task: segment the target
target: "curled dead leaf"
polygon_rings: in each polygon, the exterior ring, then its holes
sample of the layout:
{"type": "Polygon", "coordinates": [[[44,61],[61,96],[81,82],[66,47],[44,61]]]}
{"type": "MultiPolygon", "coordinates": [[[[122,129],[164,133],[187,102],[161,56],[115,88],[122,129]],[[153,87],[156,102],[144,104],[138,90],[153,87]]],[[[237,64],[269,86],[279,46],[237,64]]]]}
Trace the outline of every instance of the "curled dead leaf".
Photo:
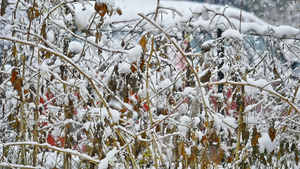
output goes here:
{"type": "Polygon", "coordinates": [[[119,15],[122,15],[122,12],[119,8],[116,10],[119,15]]]}
{"type": "Polygon", "coordinates": [[[143,37],[139,40],[141,41],[139,42],[144,52],[147,52],[147,46],[146,48],[147,42],[147,40],[145,36],[146,35],[142,36],[143,37]]]}
{"type": "Polygon", "coordinates": [[[94,8],[97,13],[102,17],[106,16],[104,15],[108,13],[108,9],[107,4],[103,3],[95,3],[95,4],[94,8]]]}
{"type": "Polygon", "coordinates": [[[274,138],[275,140],[276,134],[276,129],[272,126],[271,128],[270,126],[268,133],[271,140],[273,143],[274,138]]]}
{"type": "Polygon", "coordinates": [[[41,35],[46,41],[47,39],[46,26],[46,22],[43,22],[43,24],[41,30],[41,35]]]}
{"type": "Polygon", "coordinates": [[[205,83],[209,81],[211,77],[211,71],[209,71],[211,70],[207,71],[207,73],[200,78],[200,81],[203,83],[205,83]]]}
{"type": "Polygon", "coordinates": [[[12,70],[12,74],[10,79],[12,84],[14,88],[14,89],[18,91],[18,94],[21,100],[22,100],[22,80],[19,76],[19,72],[17,68],[15,68],[12,70]]]}
{"type": "Polygon", "coordinates": [[[132,63],[132,64],[130,68],[133,73],[137,71],[137,62],[136,62],[132,63]]]}
{"type": "Polygon", "coordinates": [[[14,84],[17,78],[17,77],[19,74],[18,70],[15,68],[13,69],[11,75],[12,73],[11,78],[12,79],[10,79],[12,83],[13,84],[14,84]]]}
{"type": "Polygon", "coordinates": [[[37,8],[38,7],[36,3],[35,2],[34,6],[31,7],[27,9],[27,12],[26,10],[29,20],[31,21],[36,18],[40,16],[41,14],[37,8]]]}
{"type": "Polygon", "coordinates": [[[252,147],[255,147],[258,143],[258,138],[260,138],[260,134],[257,130],[256,126],[254,126],[251,140],[252,147]]]}

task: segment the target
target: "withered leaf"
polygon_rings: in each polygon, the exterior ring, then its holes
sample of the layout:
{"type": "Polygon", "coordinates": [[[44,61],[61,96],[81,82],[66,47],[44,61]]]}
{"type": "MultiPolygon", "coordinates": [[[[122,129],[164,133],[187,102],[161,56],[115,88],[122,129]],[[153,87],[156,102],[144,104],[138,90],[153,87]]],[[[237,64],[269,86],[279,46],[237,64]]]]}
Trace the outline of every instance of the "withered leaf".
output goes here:
{"type": "Polygon", "coordinates": [[[50,58],[51,54],[50,52],[46,52],[45,54],[45,58],[50,58]]]}
{"type": "Polygon", "coordinates": [[[280,143],[280,146],[277,157],[279,160],[284,154],[284,144],[282,143],[280,143]]]}
{"type": "Polygon", "coordinates": [[[14,83],[13,86],[14,84],[14,89],[19,90],[17,91],[21,92],[22,83],[22,79],[21,78],[17,78],[14,83]]]}
{"type": "Polygon", "coordinates": [[[186,156],[185,149],[185,144],[182,142],[180,142],[178,146],[178,151],[180,155],[185,156],[186,156]]]}
{"type": "Polygon", "coordinates": [[[17,69],[15,67],[12,71],[12,75],[10,81],[11,79],[12,84],[14,84],[16,79],[17,79],[17,77],[19,73],[17,69]]]}
{"type": "Polygon", "coordinates": [[[296,150],[296,146],[294,142],[291,146],[291,150],[294,151],[292,150],[296,150]]]}
{"type": "Polygon", "coordinates": [[[207,135],[204,135],[201,140],[201,144],[204,145],[205,145],[205,144],[208,140],[208,139],[207,135]]]}
{"type": "Polygon", "coordinates": [[[17,50],[15,44],[12,48],[12,53],[15,58],[17,55],[17,50]]]}
{"type": "Polygon", "coordinates": [[[255,125],[253,128],[253,131],[251,141],[252,147],[255,147],[258,143],[258,138],[260,138],[260,133],[257,132],[257,129],[255,125]]]}
{"type": "Polygon", "coordinates": [[[43,24],[41,30],[41,35],[46,41],[47,39],[46,26],[46,22],[43,22],[43,24]]]}
{"type": "Polygon", "coordinates": [[[208,147],[209,157],[211,161],[217,164],[220,164],[221,162],[221,157],[220,140],[218,136],[216,131],[215,131],[210,135],[209,139],[209,143],[208,147]]]}
{"type": "Polygon", "coordinates": [[[36,10],[37,4],[33,4],[35,5],[32,7],[28,8],[26,12],[27,12],[28,17],[30,20],[31,21],[36,18],[40,16],[41,14],[37,8],[36,10]]]}
{"type": "Polygon", "coordinates": [[[242,139],[244,142],[248,142],[247,141],[249,138],[249,131],[246,131],[242,132],[242,139]]]}
{"type": "Polygon", "coordinates": [[[102,17],[106,16],[104,15],[108,13],[108,9],[107,4],[103,3],[95,3],[95,4],[94,8],[97,13],[102,17]]]}
{"type": "Polygon", "coordinates": [[[18,94],[21,100],[22,100],[22,83],[23,85],[22,80],[19,76],[18,77],[19,73],[15,67],[12,71],[12,76],[10,80],[11,80],[12,84],[14,87],[14,89],[18,91],[18,94]]]}
{"type": "Polygon", "coordinates": [[[147,52],[147,46],[146,48],[147,42],[147,40],[145,36],[146,35],[142,36],[143,37],[139,40],[141,41],[139,42],[142,47],[143,51],[146,52],[147,52]]]}
{"type": "Polygon", "coordinates": [[[219,145],[220,144],[220,140],[215,130],[210,136],[209,139],[210,144],[219,145]]]}
{"type": "Polygon", "coordinates": [[[119,8],[116,10],[119,15],[122,15],[122,12],[119,8]]]}
{"type": "Polygon", "coordinates": [[[101,40],[102,34],[101,32],[97,32],[95,35],[96,39],[95,38],[95,43],[97,43],[101,40]]]}
{"type": "Polygon", "coordinates": [[[201,77],[200,80],[202,83],[205,83],[209,81],[211,77],[211,71],[209,70],[206,74],[201,77]]]}
{"type": "Polygon", "coordinates": [[[217,164],[221,164],[221,150],[219,146],[215,145],[209,145],[208,148],[209,153],[209,157],[211,161],[217,164]]]}
{"type": "Polygon", "coordinates": [[[271,140],[273,143],[274,138],[275,140],[276,134],[276,129],[272,126],[271,128],[270,126],[268,133],[271,140]]]}
{"type": "Polygon", "coordinates": [[[135,61],[133,64],[132,62],[131,68],[130,68],[133,73],[137,71],[137,63],[135,61]]]}

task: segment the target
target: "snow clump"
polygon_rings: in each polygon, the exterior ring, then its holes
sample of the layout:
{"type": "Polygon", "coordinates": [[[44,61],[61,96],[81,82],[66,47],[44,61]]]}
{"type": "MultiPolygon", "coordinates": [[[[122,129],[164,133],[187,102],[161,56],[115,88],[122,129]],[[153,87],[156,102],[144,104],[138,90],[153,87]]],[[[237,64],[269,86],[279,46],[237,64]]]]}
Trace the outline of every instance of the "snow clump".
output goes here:
{"type": "Polygon", "coordinates": [[[188,132],[189,128],[188,126],[191,124],[191,118],[187,116],[182,116],[179,121],[180,123],[178,126],[179,133],[180,132],[184,134],[186,134],[188,132]]]}
{"type": "Polygon", "coordinates": [[[141,56],[142,51],[143,51],[141,46],[139,45],[138,45],[134,47],[127,52],[128,58],[127,58],[130,63],[134,63],[134,62],[138,61],[138,60],[141,56]]]}
{"type": "Polygon", "coordinates": [[[229,38],[227,39],[231,38],[235,39],[243,41],[241,40],[243,40],[243,36],[239,33],[239,31],[232,29],[228,29],[222,33],[222,37],[229,38]]]}
{"type": "Polygon", "coordinates": [[[261,137],[258,140],[259,145],[259,149],[260,153],[264,153],[265,151],[266,149],[268,153],[272,152],[274,149],[276,145],[274,142],[272,142],[270,138],[268,133],[262,133],[261,137]]]}
{"type": "Polygon", "coordinates": [[[115,148],[111,150],[107,153],[105,158],[101,160],[99,166],[98,164],[98,169],[107,169],[108,167],[109,162],[110,162],[117,152],[118,152],[116,148],[115,148]]]}

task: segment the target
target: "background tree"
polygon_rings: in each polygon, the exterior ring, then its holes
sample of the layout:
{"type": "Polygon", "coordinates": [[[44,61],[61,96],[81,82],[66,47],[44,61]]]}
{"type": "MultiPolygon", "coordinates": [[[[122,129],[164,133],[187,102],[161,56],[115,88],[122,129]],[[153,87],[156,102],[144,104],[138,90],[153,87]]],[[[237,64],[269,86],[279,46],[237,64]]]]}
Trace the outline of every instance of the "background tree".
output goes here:
{"type": "MultiPolygon", "coordinates": [[[[287,1],[277,0],[256,0],[246,1],[244,0],[243,5],[245,10],[251,12],[253,12],[255,15],[271,24],[276,25],[288,25],[296,27],[299,27],[300,9],[300,5],[299,1],[295,1],[291,0],[292,1],[285,0],[287,1]]],[[[193,0],[191,1],[199,2],[203,2],[215,4],[229,5],[235,7],[240,8],[241,2],[241,0],[193,0]]]]}

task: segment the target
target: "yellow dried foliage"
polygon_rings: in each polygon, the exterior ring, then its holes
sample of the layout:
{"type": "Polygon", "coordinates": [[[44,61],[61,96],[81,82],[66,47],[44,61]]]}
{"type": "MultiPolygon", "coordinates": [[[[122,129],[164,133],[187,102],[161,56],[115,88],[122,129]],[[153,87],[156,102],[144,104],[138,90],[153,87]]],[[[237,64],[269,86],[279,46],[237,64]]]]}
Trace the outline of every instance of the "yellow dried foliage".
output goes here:
{"type": "Polygon", "coordinates": [[[146,48],[147,42],[147,40],[145,36],[146,35],[142,36],[142,38],[140,40],[139,44],[141,45],[144,52],[147,52],[147,46],[146,48]]]}
{"type": "Polygon", "coordinates": [[[255,147],[258,143],[258,138],[260,138],[260,133],[257,132],[257,129],[255,125],[253,128],[253,131],[251,141],[252,147],[255,147]]]}

